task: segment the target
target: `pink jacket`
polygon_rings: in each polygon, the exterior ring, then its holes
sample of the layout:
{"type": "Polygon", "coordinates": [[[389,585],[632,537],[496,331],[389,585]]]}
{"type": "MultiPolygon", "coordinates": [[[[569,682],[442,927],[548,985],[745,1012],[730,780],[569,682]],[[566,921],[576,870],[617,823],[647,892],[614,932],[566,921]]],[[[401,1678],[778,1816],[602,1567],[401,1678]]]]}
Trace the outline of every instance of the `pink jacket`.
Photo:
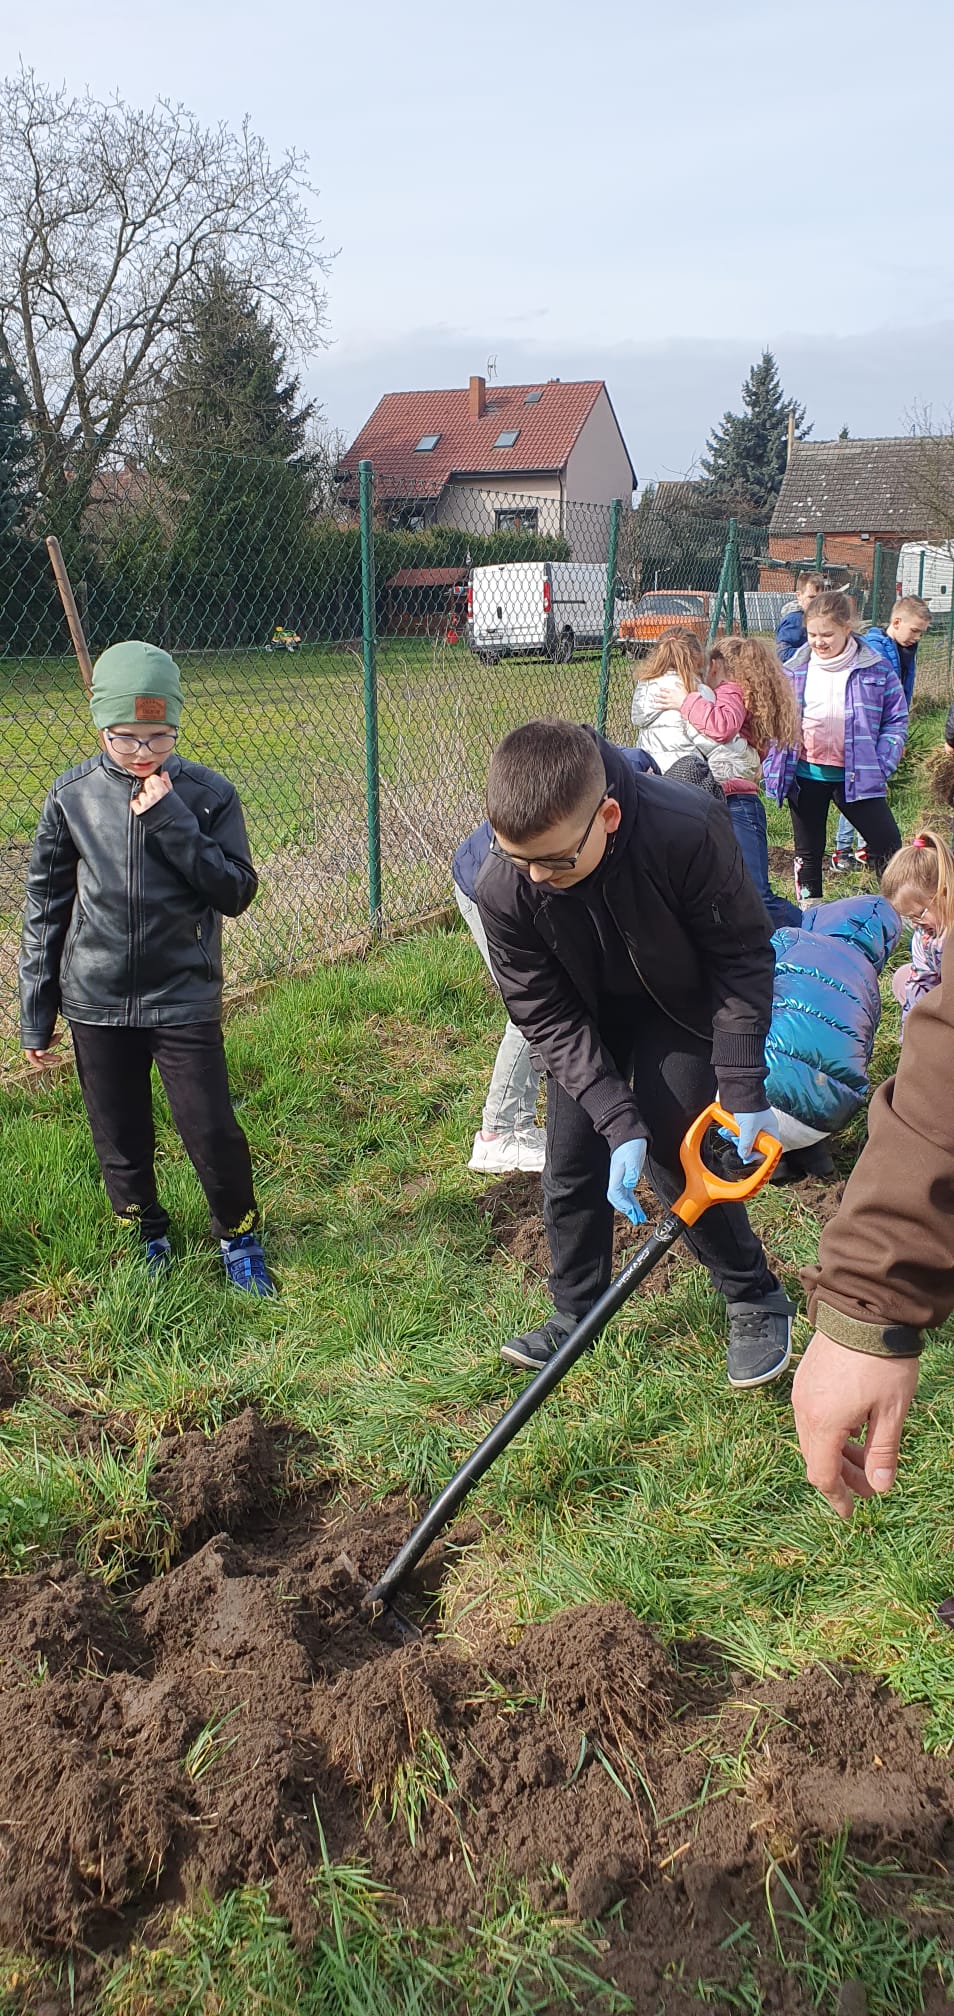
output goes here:
{"type": "Polygon", "coordinates": [[[721,682],[712,699],[701,693],[687,694],[680,711],[685,719],[719,745],[708,756],[709,767],[723,789],[732,792],[757,793],[761,772],[759,756],[745,737],[746,702],[741,687],[731,679],[721,682]]]}

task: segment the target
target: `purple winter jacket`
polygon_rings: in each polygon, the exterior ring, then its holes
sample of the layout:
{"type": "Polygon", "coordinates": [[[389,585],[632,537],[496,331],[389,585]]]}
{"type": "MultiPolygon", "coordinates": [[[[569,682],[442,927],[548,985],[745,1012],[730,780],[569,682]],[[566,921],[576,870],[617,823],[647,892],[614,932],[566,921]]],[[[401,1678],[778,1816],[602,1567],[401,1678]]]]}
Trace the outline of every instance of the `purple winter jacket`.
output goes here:
{"type": "MultiPolygon", "coordinates": [[[[845,796],[847,801],[887,797],[887,782],[900,762],[906,740],[908,709],[899,677],[891,665],[861,641],[857,657],[847,680],[845,720],[845,796]]],[[[772,747],[763,762],[763,780],[766,792],[780,804],[797,793],[796,768],[800,752],[772,747]]],[[[807,643],[793,654],[781,668],[793,686],[801,717],[811,647],[807,643]]]]}

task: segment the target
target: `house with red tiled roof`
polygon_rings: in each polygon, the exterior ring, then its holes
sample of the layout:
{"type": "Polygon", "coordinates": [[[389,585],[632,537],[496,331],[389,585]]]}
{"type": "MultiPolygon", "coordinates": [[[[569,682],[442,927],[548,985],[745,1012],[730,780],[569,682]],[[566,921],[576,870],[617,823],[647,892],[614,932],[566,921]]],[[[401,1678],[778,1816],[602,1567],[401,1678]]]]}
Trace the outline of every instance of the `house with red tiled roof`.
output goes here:
{"type": "Polygon", "coordinates": [[[629,504],[637,479],[604,381],[558,381],[518,386],[488,385],[482,376],[472,376],[467,388],[385,394],[341,461],[339,473],[346,502],[356,498],[359,461],[368,460],[373,465],[375,504],[393,526],[454,525],[471,532],[523,531],[566,536],[575,558],[601,558],[605,552],[606,508],[617,496],[629,504]]]}

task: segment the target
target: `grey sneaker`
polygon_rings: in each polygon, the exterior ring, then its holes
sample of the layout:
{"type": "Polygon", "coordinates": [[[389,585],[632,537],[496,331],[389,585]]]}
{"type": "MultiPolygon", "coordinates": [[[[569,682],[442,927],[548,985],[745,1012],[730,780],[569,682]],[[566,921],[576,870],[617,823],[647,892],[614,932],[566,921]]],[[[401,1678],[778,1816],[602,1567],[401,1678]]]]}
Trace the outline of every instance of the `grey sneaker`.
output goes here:
{"type": "Polygon", "coordinates": [[[727,1375],[730,1386],[737,1390],[753,1388],[777,1379],[790,1364],[792,1319],[796,1308],[780,1287],[757,1302],[741,1302],[728,1305],[727,1375]]]}
{"type": "Polygon", "coordinates": [[[555,1313],[536,1329],[511,1339],[501,1347],[500,1356],[506,1362],[531,1371],[538,1371],[548,1363],[576,1326],[576,1318],[555,1313]]]}

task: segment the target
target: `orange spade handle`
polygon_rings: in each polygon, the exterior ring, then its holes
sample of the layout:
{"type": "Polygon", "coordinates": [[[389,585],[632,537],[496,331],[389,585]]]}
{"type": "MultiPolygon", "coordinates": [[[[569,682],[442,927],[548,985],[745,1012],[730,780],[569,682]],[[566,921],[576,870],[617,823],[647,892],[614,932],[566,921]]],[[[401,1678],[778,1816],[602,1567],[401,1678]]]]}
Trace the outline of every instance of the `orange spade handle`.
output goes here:
{"type": "Polygon", "coordinates": [[[739,1133],[737,1122],[716,1102],[712,1102],[691,1124],[680,1146],[680,1158],[685,1179],[685,1188],[670,1209],[686,1225],[691,1227],[712,1204],[723,1202],[744,1202],[758,1191],[770,1176],[782,1154],[782,1145],[776,1138],[760,1130],[753,1145],[764,1159],[735,1181],[727,1181],[708,1169],[701,1159],[701,1146],[709,1126],[713,1124],[727,1128],[736,1137],[739,1133]]]}

